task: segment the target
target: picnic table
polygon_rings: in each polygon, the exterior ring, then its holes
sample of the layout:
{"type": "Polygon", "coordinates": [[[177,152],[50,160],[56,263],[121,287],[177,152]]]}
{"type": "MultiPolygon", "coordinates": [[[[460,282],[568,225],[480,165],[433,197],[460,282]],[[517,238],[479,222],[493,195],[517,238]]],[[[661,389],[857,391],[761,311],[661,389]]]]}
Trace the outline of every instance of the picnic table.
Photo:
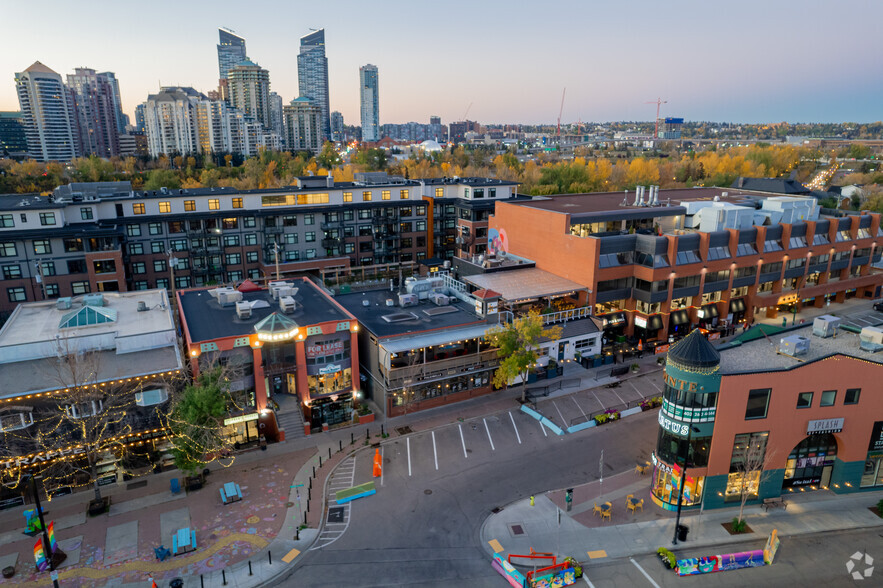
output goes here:
{"type": "Polygon", "coordinates": [[[242,500],[242,494],[240,486],[233,482],[229,482],[219,489],[223,504],[229,504],[229,503],[242,500]]]}
{"type": "Polygon", "coordinates": [[[175,556],[195,550],[197,545],[195,531],[189,528],[184,528],[178,530],[173,536],[173,547],[172,551],[175,556]]]}

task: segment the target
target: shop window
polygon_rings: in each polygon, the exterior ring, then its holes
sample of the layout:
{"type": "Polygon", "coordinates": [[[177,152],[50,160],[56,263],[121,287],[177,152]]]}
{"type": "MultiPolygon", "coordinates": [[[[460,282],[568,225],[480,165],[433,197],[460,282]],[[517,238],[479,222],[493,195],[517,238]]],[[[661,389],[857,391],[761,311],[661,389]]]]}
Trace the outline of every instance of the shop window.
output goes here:
{"type": "Polygon", "coordinates": [[[833,467],[837,454],[837,442],[833,435],[829,434],[807,436],[790,454],[786,462],[783,483],[783,487],[801,487],[808,486],[814,489],[816,484],[820,484],[824,476],[824,469],[833,467]]]}
{"type": "Polygon", "coordinates": [[[103,401],[99,399],[87,402],[72,404],[65,406],[65,412],[69,418],[77,419],[90,417],[101,413],[103,409],[103,401]]]}
{"type": "MultiPolygon", "coordinates": [[[[671,467],[660,463],[654,470],[651,485],[651,492],[660,500],[671,505],[675,505],[680,494],[681,472],[679,466],[671,467]]],[[[704,484],[704,477],[695,478],[687,475],[684,479],[684,488],[682,496],[682,506],[695,506],[701,503],[704,484]]]]}
{"type": "Polygon", "coordinates": [[[734,443],[724,500],[728,502],[740,501],[743,495],[747,494],[748,499],[756,499],[758,495],[760,482],[764,467],[766,446],[769,432],[758,432],[756,433],[736,435],[734,443]]]}
{"type": "Polygon", "coordinates": [[[9,413],[0,415],[0,432],[12,431],[25,428],[33,424],[33,417],[31,412],[22,412],[20,413],[9,413]]]}
{"type": "Polygon", "coordinates": [[[749,393],[745,416],[745,420],[766,418],[771,389],[758,389],[756,390],[750,390],[749,393]]]}
{"type": "Polygon", "coordinates": [[[803,408],[809,408],[812,404],[813,392],[803,392],[798,395],[797,406],[798,409],[803,408]]]}
{"type": "Polygon", "coordinates": [[[737,256],[746,256],[757,255],[757,249],[753,243],[741,243],[737,245],[737,256]]]}
{"type": "Polygon", "coordinates": [[[168,391],[163,387],[161,388],[146,389],[135,394],[135,401],[138,406],[144,407],[158,405],[164,403],[168,398],[168,391]]]}
{"type": "Polygon", "coordinates": [[[847,405],[858,404],[861,391],[861,389],[853,388],[855,389],[847,389],[845,393],[844,404],[847,405]]]}
{"type": "Polygon", "coordinates": [[[836,390],[827,390],[822,392],[820,404],[821,407],[833,406],[835,404],[836,396],[836,390]]]}

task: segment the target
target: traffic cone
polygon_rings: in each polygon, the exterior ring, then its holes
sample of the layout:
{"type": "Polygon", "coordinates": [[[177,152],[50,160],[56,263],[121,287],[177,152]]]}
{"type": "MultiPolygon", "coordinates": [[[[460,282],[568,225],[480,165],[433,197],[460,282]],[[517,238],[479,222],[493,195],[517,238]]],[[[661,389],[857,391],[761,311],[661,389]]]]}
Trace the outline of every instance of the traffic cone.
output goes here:
{"type": "Polygon", "coordinates": [[[158,586],[156,582],[150,574],[148,577],[148,579],[151,584],[150,588],[158,588],[158,586]]]}
{"type": "Polygon", "coordinates": [[[382,459],[379,448],[375,452],[374,460],[373,465],[373,477],[380,477],[382,473],[382,459]]]}

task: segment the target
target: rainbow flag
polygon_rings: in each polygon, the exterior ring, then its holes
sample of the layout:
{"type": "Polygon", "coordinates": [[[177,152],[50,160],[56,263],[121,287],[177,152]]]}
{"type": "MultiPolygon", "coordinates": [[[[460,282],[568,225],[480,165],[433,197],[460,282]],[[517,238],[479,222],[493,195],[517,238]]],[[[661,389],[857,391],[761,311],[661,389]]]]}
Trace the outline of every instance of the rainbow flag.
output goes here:
{"type": "Polygon", "coordinates": [[[36,565],[38,571],[45,571],[48,567],[48,562],[45,556],[42,537],[41,539],[40,537],[34,546],[34,554],[36,565]]]}
{"type": "Polygon", "coordinates": [[[54,521],[51,521],[47,527],[50,545],[50,549],[51,553],[55,553],[57,549],[57,544],[54,532],[54,521]]]}

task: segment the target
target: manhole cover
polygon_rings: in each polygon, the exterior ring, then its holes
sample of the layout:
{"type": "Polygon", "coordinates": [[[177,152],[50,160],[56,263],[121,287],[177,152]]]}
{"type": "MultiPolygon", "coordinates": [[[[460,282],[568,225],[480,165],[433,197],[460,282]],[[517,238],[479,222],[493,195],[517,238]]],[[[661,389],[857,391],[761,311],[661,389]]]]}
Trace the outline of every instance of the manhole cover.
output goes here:
{"type": "Polygon", "coordinates": [[[328,512],[327,523],[342,523],[344,515],[344,507],[336,507],[334,508],[330,508],[328,512]]]}
{"type": "Polygon", "coordinates": [[[432,490],[430,489],[425,489],[424,492],[425,495],[430,495],[432,494],[432,490]]]}
{"type": "Polygon", "coordinates": [[[513,536],[517,536],[526,535],[522,524],[509,524],[510,531],[513,536]]]}
{"type": "Polygon", "coordinates": [[[400,435],[405,435],[409,434],[413,432],[410,426],[401,426],[403,427],[398,427],[396,428],[396,432],[400,435]]]}

